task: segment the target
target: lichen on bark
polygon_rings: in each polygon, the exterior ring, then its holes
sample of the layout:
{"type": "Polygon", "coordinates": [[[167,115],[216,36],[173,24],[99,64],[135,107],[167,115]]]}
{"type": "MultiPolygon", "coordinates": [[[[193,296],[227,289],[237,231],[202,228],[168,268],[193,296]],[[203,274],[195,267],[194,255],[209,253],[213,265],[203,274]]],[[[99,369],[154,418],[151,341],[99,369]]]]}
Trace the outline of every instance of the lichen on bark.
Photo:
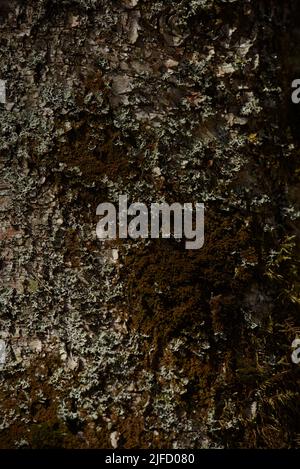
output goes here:
{"type": "Polygon", "coordinates": [[[7,359],[0,371],[0,448],[172,448],[286,448],[299,446],[299,368],[290,361],[291,344],[299,330],[299,111],[290,101],[291,82],[300,71],[297,19],[300,13],[296,0],[282,2],[255,0],[118,0],[18,0],[0,3],[0,79],[6,82],[7,102],[0,105],[1,289],[0,337],[6,343],[7,359]],[[96,237],[96,206],[106,200],[117,204],[119,194],[127,194],[131,202],[205,202],[205,246],[198,251],[185,251],[184,244],[171,240],[119,240],[102,244],[96,237]]]}

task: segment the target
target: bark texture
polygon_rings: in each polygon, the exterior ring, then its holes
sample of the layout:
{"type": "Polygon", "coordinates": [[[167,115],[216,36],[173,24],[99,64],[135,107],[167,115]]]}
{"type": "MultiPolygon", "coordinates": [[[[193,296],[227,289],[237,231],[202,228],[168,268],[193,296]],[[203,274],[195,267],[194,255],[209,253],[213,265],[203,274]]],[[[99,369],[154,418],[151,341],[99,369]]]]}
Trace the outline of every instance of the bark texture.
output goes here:
{"type": "Polygon", "coordinates": [[[300,16],[298,1],[228,0],[25,0],[0,3],[0,79],[6,80],[7,102],[0,105],[0,159],[1,171],[0,194],[1,292],[0,337],[6,346],[6,360],[0,371],[0,447],[64,448],[211,448],[216,447],[259,448],[298,447],[300,442],[299,367],[291,362],[291,343],[299,332],[299,246],[300,108],[290,102],[291,80],[300,77],[300,31],[297,24],[300,16]],[[174,240],[118,241],[102,244],[96,237],[96,206],[103,201],[117,203],[119,194],[127,194],[132,202],[205,202],[206,210],[204,248],[186,252],[184,244],[174,240]]]}

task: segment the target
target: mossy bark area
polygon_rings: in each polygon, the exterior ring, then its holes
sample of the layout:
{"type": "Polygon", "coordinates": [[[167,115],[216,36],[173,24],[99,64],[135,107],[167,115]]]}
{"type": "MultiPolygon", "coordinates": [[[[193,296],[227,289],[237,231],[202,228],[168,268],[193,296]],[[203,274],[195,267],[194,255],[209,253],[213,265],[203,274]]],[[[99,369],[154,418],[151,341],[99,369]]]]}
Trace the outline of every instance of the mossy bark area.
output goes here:
{"type": "Polygon", "coordinates": [[[7,359],[0,372],[0,447],[133,448],[204,448],[209,447],[268,448],[299,447],[299,367],[291,362],[291,344],[299,331],[299,138],[300,108],[290,103],[291,81],[300,74],[299,6],[296,1],[224,0],[115,1],[97,0],[29,0],[0,3],[1,79],[6,80],[7,104],[0,104],[1,220],[1,337],[6,343],[7,359]],[[119,194],[128,194],[130,201],[150,202],[206,202],[205,246],[197,251],[186,251],[183,244],[168,240],[99,242],[96,238],[96,205],[107,200],[117,204],[119,194]]]}

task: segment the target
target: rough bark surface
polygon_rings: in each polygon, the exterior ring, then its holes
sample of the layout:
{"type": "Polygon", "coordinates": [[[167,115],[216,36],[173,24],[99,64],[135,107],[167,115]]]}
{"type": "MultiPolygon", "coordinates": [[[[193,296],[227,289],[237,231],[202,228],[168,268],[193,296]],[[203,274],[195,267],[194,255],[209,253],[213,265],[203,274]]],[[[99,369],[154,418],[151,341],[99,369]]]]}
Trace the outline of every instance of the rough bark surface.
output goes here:
{"type": "Polygon", "coordinates": [[[0,371],[0,448],[117,448],[298,447],[300,442],[299,367],[291,362],[291,344],[299,331],[299,204],[300,148],[298,107],[290,103],[291,82],[300,72],[299,6],[297,1],[229,0],[115,0],[25,0],[0,3],[0,79],[6,80],[7,100],[0,108],[0,157],[1,171],[0,194],[1,292],[0,337],[6,345],[6,360],[0,371]],[[206,202],[205,247],[196,251],[186,251],[183,243],[172,240],[120,241],[101,243],[96,237],[96,206],[103,201],[117,203],[119,194],[127,194],[132,202],[206,202]]]}

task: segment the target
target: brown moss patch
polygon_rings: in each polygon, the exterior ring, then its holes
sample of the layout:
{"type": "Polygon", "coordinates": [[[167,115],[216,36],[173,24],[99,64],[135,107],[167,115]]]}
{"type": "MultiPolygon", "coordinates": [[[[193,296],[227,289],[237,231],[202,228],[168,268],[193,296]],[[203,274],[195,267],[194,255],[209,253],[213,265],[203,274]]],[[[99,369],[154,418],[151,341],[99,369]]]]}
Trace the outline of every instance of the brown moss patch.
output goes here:
{"type": "MultiPolygon", "coordinates": [[[[58,391],[50,381],[53,372],[63,365],[57,356],[48,356],[43,358],[37,358],[29,367],[26,372],[26,376],[29,380],[29,384],[24,391],[13,392],[1,390],[0,396],[1,400],[1,414],[11,421],[9,426],[0,432],[0,448],[14,448],[23,441],[23,447],[36,449],[68,448],[110,447],[109,433],[105,424],[100,427],[101,416],[99,416],[99,431],[87,421],[82,421],[78,419],[71,421],[61,419],[58,412],[58,405],[61,399],[65,398],[63,391],[58,391]],[[19,417],[13,420],[14,415],[19,417]]],[[[22,379],[22,371],[7,376],[7,382],[11,384],[9,389],[15,389],[22,379]]],[[[72,379],[68,386],[72,386],[72,379]]]]}
{"type": "Polygon", "coordinates": [[[163,339],[167,339],[182,332],[197,327],[204,320],[210,324],[214,321],[226,324],[231,321],[237,305],[235,296],[238,291],[241,299],[241,290],[253,274],[251,269],[243,267],[236,269],[242,262],[242,255],[251,240],[249,227],[245,226],[244,220],[237,215],[229,218],[210,211],[206,218],[206,237],[204,247],[199,250],[185,250],[184,245],[170,240],[153,240],[147,246],[131,249],[124,259],[123,279],[127,285],[128,297],[128,309],[131,321],[132,327],[152,335],[156,335],[163,339]],[[218,298],[218,304],[210,302],[212,297],[218,298]]]}

